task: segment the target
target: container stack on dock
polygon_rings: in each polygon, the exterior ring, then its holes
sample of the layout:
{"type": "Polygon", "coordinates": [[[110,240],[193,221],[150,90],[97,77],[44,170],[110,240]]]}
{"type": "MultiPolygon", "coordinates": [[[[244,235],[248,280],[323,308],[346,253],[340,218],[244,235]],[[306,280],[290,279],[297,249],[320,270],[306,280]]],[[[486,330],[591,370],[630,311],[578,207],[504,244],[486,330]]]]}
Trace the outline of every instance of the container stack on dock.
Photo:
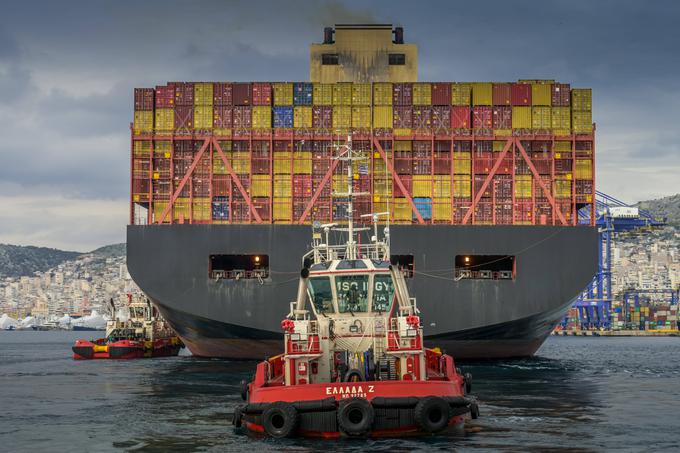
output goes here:
{"type": "Polygon", "coordinates": [[[372,194],[356,201],[355,216],[388,210],[394,223],[441,224],[577,225],[579,209],[594,209],[594,143],[591,91],[548,80],[521,80],[515,83],[354,83],[264,82],[242,83],[214,82],[171,82],[160,87],[135,89],[132,141],[131,223],[303,223],[346,220],[345,199],[332,195],[346,187],[346,166],[332,158],[351,132],[354,150],[363,151],[367,159],[353,176],[355,190],[372,194]]]}

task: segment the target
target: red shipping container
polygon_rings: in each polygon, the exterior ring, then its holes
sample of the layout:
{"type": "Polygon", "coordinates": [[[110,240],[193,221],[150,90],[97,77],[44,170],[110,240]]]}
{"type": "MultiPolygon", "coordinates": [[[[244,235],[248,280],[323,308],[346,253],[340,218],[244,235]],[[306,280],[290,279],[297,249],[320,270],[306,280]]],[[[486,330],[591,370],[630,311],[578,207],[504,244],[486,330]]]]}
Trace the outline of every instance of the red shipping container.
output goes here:
{"type": "Polygon", "coordinates": [[[175,101],[175,88],[174,84],[169,84],[165,86],[156,86],[156,90],[155,103],[156,108],[173,108],[175,101]]]}
{"type": "Polygon", "coordinates": [[[533,208],[531,200],[525,201],[515,201],[514,208],[514,221],[516,222],[527,223],[532,221],[533,213],[533,208]]]}
{"type": "Polygon", "coordinates": [[[234,106],[248,106],[252,104],[252,85],[249,83],[233,83],[232,86],[232,100],[234,106]]]}
{"type": "Polygon", "coordinates": [[[393,83],[393,106],[408,106],[412,105],[412,83],[393,83]]]}
{"type": "Polygon", "coordinates": [[[232,126],[232,107],[224,106],[213,106],[213,128],[219,128],[230,129],[232,126]]]}
{"type": "Polygon", "coordinates": [[[451,119],[451,127],[454,129],[470,129],[471,121],[471,108],[467,106],[454,106],[452,110],[451,119]]]}
{"type": "Polygon", "coordinates": [[[194,84],[190,82],[176,82],[175,85],[175,106],[193,106],[194,102],[194,84]]]}
{"type": "Polygon", "coordinates": [[[492,107],[486,106],[474,106],[473,109],[473,129],[491,129],[493,125],[492,116],[492,107]]]}
{"type": "Polygon", "coordinates": [[[312,124],[313,128],[318,129],[323,129],[332,130],[332,120],[333,108],[330,106],[314,106],[312,110],[312,124]]]}
{"type": "MultiPolygon", "coordinates": [[[[412,176],[408,175],[398,175],[409,196],[411,195],[412,189],[412,176]]],[[[395,179],[393,182],[393,192],[395,197],[404,197],[406,196],[399,187],[395,179]]]]}
{"type": "Polygon", "coordinates": [[[434,174],[441,174],[443,175],[450,174],[452,170],[451,167],[451,160],[446,158],[436,158],[434,161],[434,174]]]}
{"type": "Polygon", "coordinates": [[[570,84],[565,84],[556,83],[551,85],[551,92],[552,106],[561,106],[565,107],[570,106],[570,84]]]}
{"type": "Polygon", "coordinates": [[[462,224],[463,220],[470,210],[471,208],[471,204],[469,200],[457,198],[454,199],[453,216],[453,220],[454,224],[462,224]]]}
{"type": "Polygon", "coordinates": [[[507,106],[511,105],[511,92],[512,94],[511,84],[505,83],[501,84],[493,84],[492,93],[492,101],[494,106],[507,106]]]}
{"type": "Polygon", "coordinates": [[[452,101],[451,90],[451,83],[433,83],[431,89],[431,101],[432,105],[443,106],[450,106],[452,101]]]}
{"type": "Polygon", "coordinates": [[[272,104],[272,87],[270,83],[257,82],[252,84],[252,105],[265,106],[272,104]]]}
{"type": "Polygon", "coordinates": [[[423,130],[430,129],[432,124],[432,106],[413,106],[413,128],[423,130]]]}
{"type": "Polygon", "coordinates": [[[394,106],[393,109],[393,126],[395,129],[402,128],[409,129],[413,127],[413,120],[412,122],[413,114],[413,108],[409,106],[394,106]]]}
{"type": "Polygon", "coordinates": [[[232,96],[232,84],[225,82],[217,82],[213,84],[213,102],[215,106],[229,106],[233,105],[232,96]]]}
{"type": "Polygon", "coordinates": [[[450,128],[451,118],[451,107],[447,106],[434,106],[432,109],[432,128],[435,132],[440,131],[445,131],[450,128]]]}
{"type": "Polygon", "coordinates": [[[512,129],[512,107],[508,106],[495,106],[493,109],[493,129],[512,129]]]}
{"type": "Polygon", "coordinates": [[[271,219],[270,198],[266,197],[257,197],[252,199],[254,207],[260,217],[264,221],[270,221],[271,219]]]}
{"type": "Polygon", "coordinates": [[[513,219],[512,216],[512,205],[511,201],[507,202],[503,202],[496,200],[494,216],[495,216],[495,224],[501,224],[503,225],[512,224],[513,219]]]}
{"type": "Polygon", "coordinates": [[[480,201],[476,206],[474,213],[474,219],[476,223],[489,223],[493,221],[493,206],[492,202],[480,201]]]}
{"type": "Polygon", "coordinates": [[[270,167],[270,158],[252,158],[252,174],[268,174],[270,167]]]}
{"type": "Polygon", "coordinates": [[[511,89],[511,98],[513,106],[529,106],[532,104],[531,89],[531,84],[513,83],[511,89]]]}
{"type": "Polygon", "coordinates": [[[185,130],[193,129],[193,115],[194,111],[193,106],[189,106],[177,104],[174,110],[174,126],[176,130],[185,130]]]}
{"type": "Polygon", "coordinates": [[[498,204],[500,199],[512,199],[513,193],[513,189],[512,180],[511,176],[507,175],[496,175],[493,182],[494,188],[494,195],[498,204]]]}
{"type": "Polygon", "coordinates": [[[432,160],[428,158],[414,158],[412,163],[413,171],[413,175],[428,175],[432,174],[432,160]]]}
{"type": "Polygon", "coordinates": [[[394,158],[394,169],[397,174],[404,175],[411,175],[412,171],[411,159],[407,158],[394,158]]]}
{"type": "Polygon", "coordinates": [[[251,107],[245,106],[235,106],[233,109],[233,127],[237,129],[251,129],[251,107]]]}
{"type": "Polygon", "coordinates": [[[154,88],[134,88],[134,110],[139,111],[144,111],[153,110],[154,106],[154,88]]]}
{"type": "Polygon", "coordinates": [[[310,200],[313,194],[312,189],[312,175],[293,175],[293,197],[306,199],[308,201],[310,200]]]}

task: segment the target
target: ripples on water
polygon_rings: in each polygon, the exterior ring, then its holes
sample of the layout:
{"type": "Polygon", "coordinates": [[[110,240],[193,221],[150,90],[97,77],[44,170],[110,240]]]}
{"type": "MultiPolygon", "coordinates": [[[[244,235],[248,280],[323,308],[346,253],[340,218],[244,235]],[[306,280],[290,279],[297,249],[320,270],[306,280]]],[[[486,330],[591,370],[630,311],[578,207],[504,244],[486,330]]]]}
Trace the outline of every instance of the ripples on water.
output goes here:
{"type": "Polygon", "coordinates": [[[456,437],[437,436],[424,439],[355,440],[327,441],[296,439],[280,441],[255,437],[233,428],[227,418],[240,401],[238,383],[253,373],[255,364],[183,357],[132,361],[72,361],[69,346],[83,332],[0,332],[0,451],[245,451],[287,450],[291,451],[344,450],[348,451],[485,450],[525,451],[566,450],[575,451],[680,449],[679,415],[680,405],[680,338],[550,338],[534,359],[458,364],[464,371],[474,374],[473,392],[480,400],[481,418],[467,423],[466,432],[456,437]]]}

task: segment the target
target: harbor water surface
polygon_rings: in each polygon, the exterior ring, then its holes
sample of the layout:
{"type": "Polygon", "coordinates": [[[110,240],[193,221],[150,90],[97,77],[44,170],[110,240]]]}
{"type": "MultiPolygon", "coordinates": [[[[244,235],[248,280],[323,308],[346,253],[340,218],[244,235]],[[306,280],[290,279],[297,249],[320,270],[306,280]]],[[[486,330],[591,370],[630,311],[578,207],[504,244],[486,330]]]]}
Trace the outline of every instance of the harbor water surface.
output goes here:
{"type": "Polygon", "coordinates": [[[437,436],[419,439],[349,440],[331,441],[297,439],[274,440],[253,436],[232,427],[228,418],[240,401],[238,383],[252,375],[256,363],[204,359],[183,355],[173,358],[124,361],[73,361],[69,346],[85,332],[0,332],[0,451],[248,451],[291,450],[298,451],[337,450],[357,451],[476,450],[536,451],[561,450],[579,451],[680,449],[680,432],[677,427],[680,404],[680,338],[612,338],[552,337],[532,359],[458,364],[464,371],[474,374],[473,392],[480,400],[481,419],[468,422],[465,433],[455,436],[437,436]]]}

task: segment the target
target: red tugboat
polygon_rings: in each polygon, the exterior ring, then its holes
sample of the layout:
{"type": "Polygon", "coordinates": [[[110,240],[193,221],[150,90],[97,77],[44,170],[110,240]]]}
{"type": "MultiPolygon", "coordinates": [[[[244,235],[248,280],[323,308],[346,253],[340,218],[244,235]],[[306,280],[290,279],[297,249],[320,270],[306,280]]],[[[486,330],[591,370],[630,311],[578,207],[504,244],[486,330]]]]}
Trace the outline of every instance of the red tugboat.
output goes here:
{"type": "MultiPolygon", "coordinates": [[[[148,301],[134,299],[128,294],[128,316],[126,320],[116,319],[107,322],[106,337],[92,341],[84,340],[77,340],[72,348],[73,352],[73,358],[78,360],[97,359],[127,359],[176,356],[184,346],[182,342],[159,316],[148,301]]],[[[111,307],[115,314],[115,306],[111,307]]]]}
{"type": "Polygon", "coordinates": [[[398,436],[427,434],[462,428],[466,416],[476,418],[479,414],[476,399],[467,395],[471,386],[471,375],[460,375],[451,356],[423,347],[423,332],[415,298],[411,298],[402,272],[390,264],[389,227],[385,228],[384,240],[378,240],[378,217],[386,213],[373,214],[374,234],[369,244],[358,245],[353,234],[366,228],[353,228],[352,197],[362,195],[352,192],[352,161],[359,159],[353,155],[350,138],[339,158],[348,161],[348,194],[348,228],[338,228],[335,224],[315,225],[313,248],[302,260],[308,264],[301,272],[297,300],[291,303],[290,313],[281,323],[284,333],[284,353],[259,363],[252,383],[243,382],[242,396],[246,403],[235,411],[233,424],[277,438],[299,435],[310,437],[335,438],[343,436],[398,436]],[[329,245],[330,230],[348,232],[348,239],[345,245],[329,245]]]}

